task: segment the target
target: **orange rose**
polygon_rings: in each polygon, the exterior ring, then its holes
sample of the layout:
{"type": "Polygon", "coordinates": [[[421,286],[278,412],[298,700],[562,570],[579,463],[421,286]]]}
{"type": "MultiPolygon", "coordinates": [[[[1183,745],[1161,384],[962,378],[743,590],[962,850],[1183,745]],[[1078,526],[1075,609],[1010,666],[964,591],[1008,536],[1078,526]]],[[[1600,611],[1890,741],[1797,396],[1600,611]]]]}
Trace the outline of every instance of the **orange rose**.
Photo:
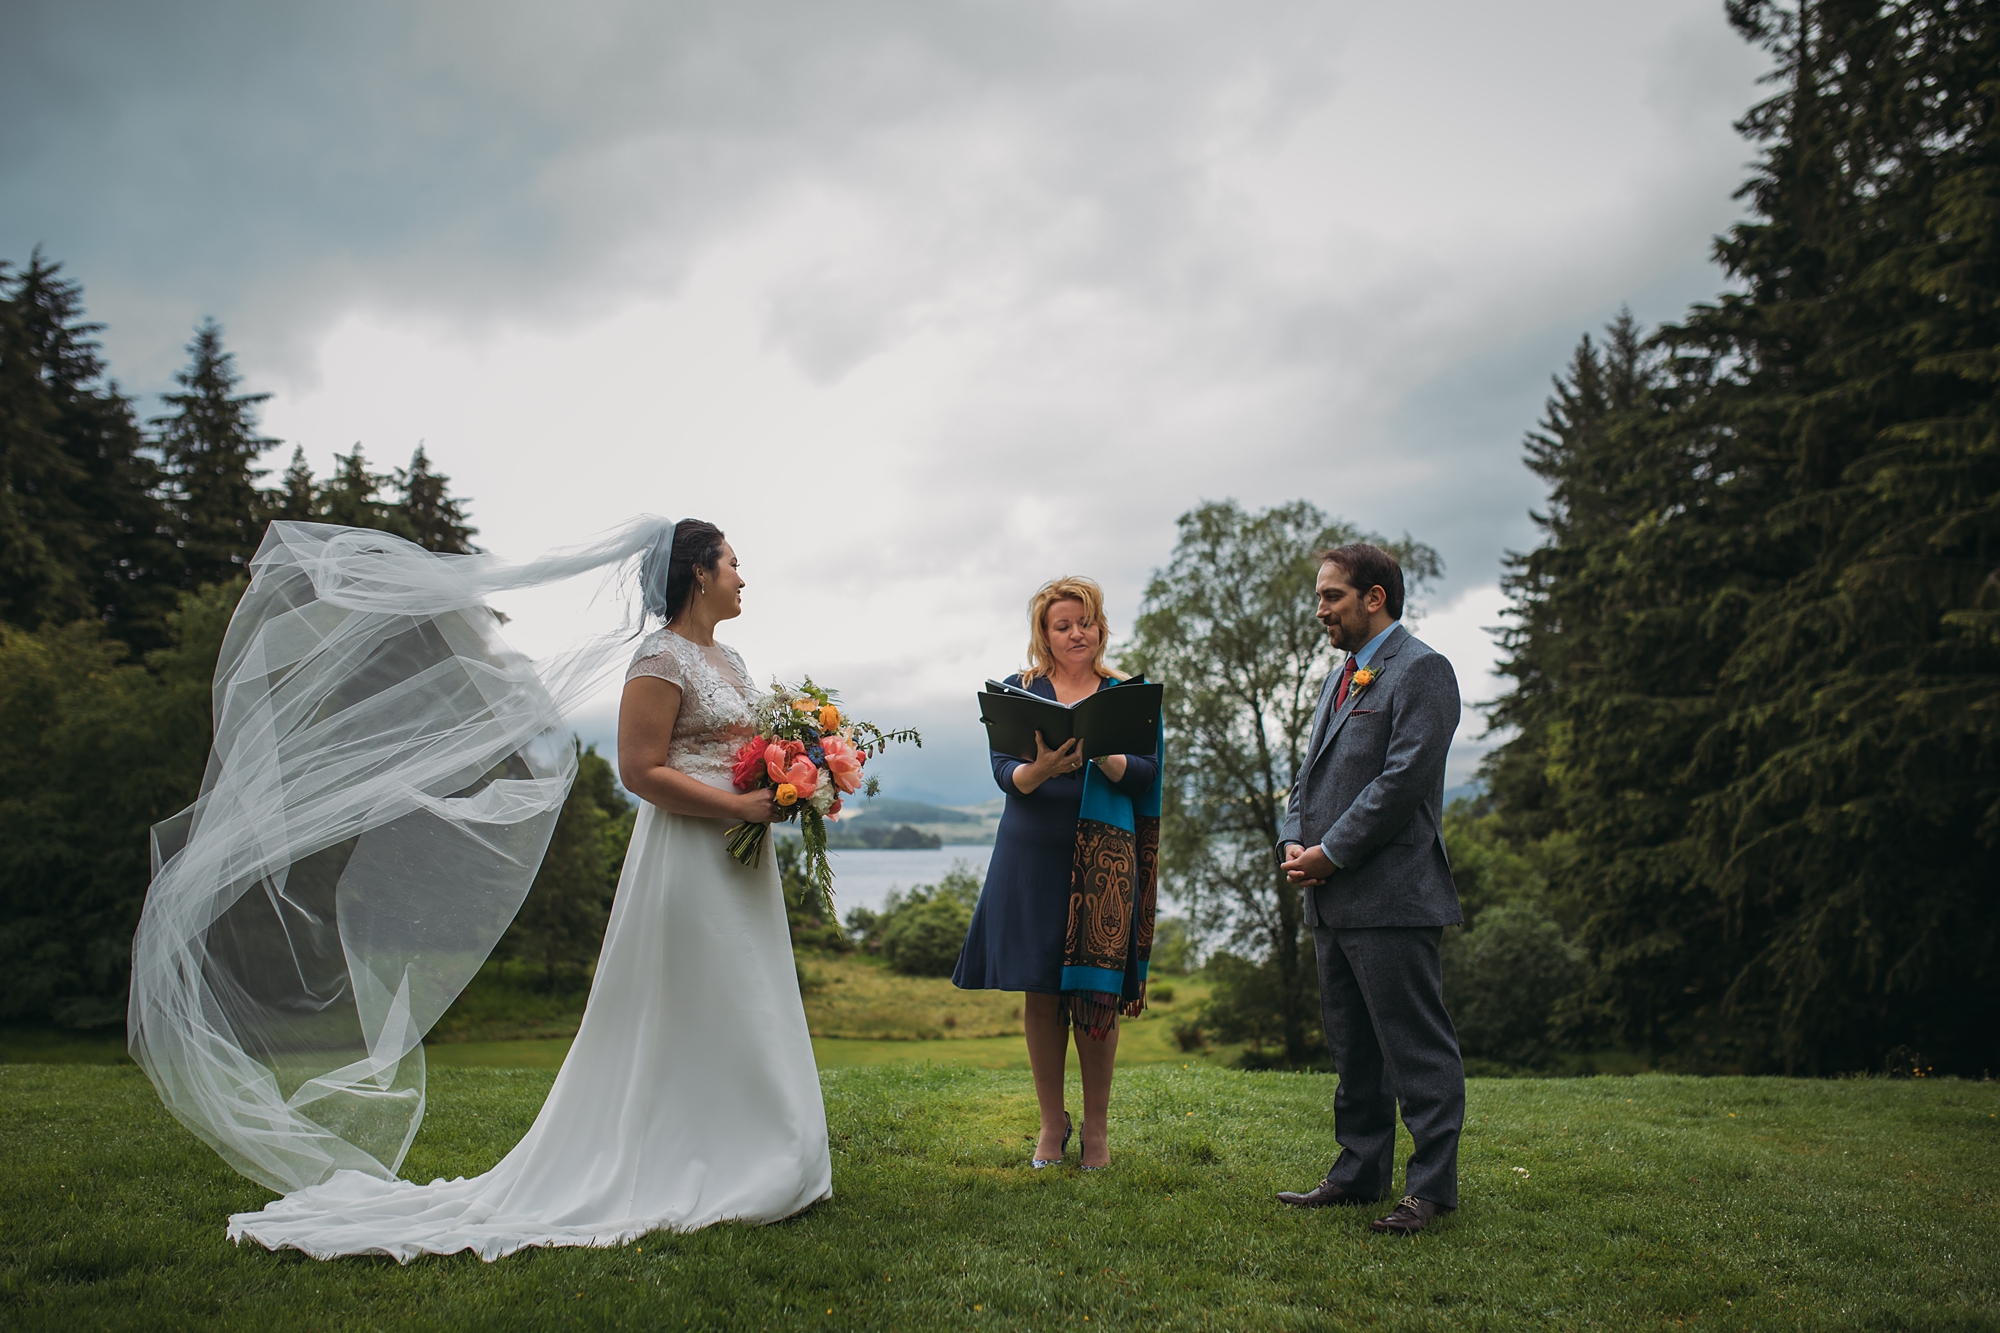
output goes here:
{"type": "Polygon", "coordinates": [[[800,795],[796,787],[790,783],[780,783],[775,790],[775,799],[777,804],[784,807],[788,807],[799,801],[800,795]]]}
{"type": "Polygon", "coordinates": [[[829,703],[820,706],[817,712],[818,727],[822,733],[829,733],[834,731],[840,726],[841,718],[839,710],[833,705],[829,703]]]}
{"type": "Polygon", "coordinates": [[[792,706],[795,711],[804,712],[809,712],[813,710],[814,705],[810,699],[798,699],[793,701],[792,706]]]}

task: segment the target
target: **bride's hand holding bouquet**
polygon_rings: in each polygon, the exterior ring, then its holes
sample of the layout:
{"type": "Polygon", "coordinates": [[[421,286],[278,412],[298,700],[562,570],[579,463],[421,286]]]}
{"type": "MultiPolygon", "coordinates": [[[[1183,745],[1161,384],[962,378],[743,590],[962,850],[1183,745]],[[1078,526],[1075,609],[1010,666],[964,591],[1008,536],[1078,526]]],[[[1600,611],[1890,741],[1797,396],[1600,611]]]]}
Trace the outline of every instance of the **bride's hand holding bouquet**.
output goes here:
{"type": "Polygon", "coordinates": [[[873,723],[843,718],[834,693],[817,686],[808,678],[794,688],[776,682],[756,707],[756,733],[742,744],[733,758],[732,781],[750,800],[750,813],[725,833],[729,852],[744,865],[758,865],[770,823],[799,821],[807,883],[823,914],[833,918],[832,873],[826,854],[826,821],[839,814],[843,797],[859,791],[871,797],[880,788],[877,780],[862,773],[868,759],[893,742],[922,742],[915,729],[884,731],[873,723]]]}

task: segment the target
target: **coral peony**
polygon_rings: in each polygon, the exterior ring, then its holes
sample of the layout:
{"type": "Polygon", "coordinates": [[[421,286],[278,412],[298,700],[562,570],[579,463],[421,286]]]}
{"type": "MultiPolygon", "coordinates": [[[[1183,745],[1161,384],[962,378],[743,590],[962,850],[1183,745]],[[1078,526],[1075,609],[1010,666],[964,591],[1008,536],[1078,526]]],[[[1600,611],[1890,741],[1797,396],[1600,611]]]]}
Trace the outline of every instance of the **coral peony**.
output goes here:
{"type": "Polygon", "coordinates": [[[827,768],[835,785],[842,793],[851,794],[862,785],[862,769],[866,756],[843,738],[830,735],[821,741],[827,768]]]}
{"type": "Polygon", "coordinates": [[[772,742],[763,750],[763,759],[770,779],[774,784],[791,780],[789,774],[805,754],[805,745],[796,741],[772,742]]]}
{"type": "Polygon", "coordinates": [[[796,789],[798,797],[803,800],[811,798],[819,785],[820,774],[818,768],[808,759],[801,757],[793,760],[785,775],[785,781],[796,789]]]}
{"type": "Polygon", "coordinates": [[[765,767],[765,741],[760,737],[752,736],[735,754],[731,777],[733,783],[739,790],[748,791],[756,785],[757,776],[765,767]]]}

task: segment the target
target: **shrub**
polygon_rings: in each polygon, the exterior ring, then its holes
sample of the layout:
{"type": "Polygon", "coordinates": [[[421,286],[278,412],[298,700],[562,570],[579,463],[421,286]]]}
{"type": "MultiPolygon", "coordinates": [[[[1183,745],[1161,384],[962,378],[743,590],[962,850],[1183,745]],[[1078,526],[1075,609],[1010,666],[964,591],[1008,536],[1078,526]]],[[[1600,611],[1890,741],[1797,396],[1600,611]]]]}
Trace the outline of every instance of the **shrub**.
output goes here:
{"type": "Polygon", "coordinates": [[[949,976],[955,968],[971,919],[971,910],[953,897],[936,897],[904,906],[889,923],[883,934],[882,951],[898,972],[920,976],[949,976]]]}
{"type": "MultiPolygon", "coordinates": [[[[1284,1015],[1292,1008],[1285,1003],[1285,992],[1289,984],[1276,962],[1255,963],[1224,949],[1209,959],[1206,971],[1213,981],[1211,996],[1201,1015],[1202,1026],[1218,1040],[1225,1043],[1246,1042],[1255,1056],[1254,1067],[1277,1067],[1284,1064],[1284,1015]],[[1266,1046],[1275,1046],[1278,1053],[1274,1058],[1265,1053],[1266,1046]]],[[[1325,1053],[1316,1021],[1306,1034],[1309,1064],[1325,1053]]],[[[1311,1014],[1318,1016],[1317,978],[1309,972],[1296,980],[1301,987],[1310,987],[1311,1014]]]]}
{"type": "Polygon", "coordinates": [[[1588,974],[1583,952],[1565,939],[1558,924],[1533,903],[1521,902],[1487,907],[1469,930],[1448,932],[1444,944],[1444,995],[1458,1033],[1462,1053],[1467,1057],[1525,1066],[1546,1063],[1560,1046],[1552,1030],[1555,1005],[1581,988],[1588,974]]]}
{"type": "Polygon", "coordinates": [[[960,862],[935,885],[919,885],[907,892],[891,892],[880,912],[858,907],[850,912],[846,923],[851,934],[865,951],[882,954],[896,970],[910,975],[949,976],[956,966],[982,883],[967,864],[960,862]]]}

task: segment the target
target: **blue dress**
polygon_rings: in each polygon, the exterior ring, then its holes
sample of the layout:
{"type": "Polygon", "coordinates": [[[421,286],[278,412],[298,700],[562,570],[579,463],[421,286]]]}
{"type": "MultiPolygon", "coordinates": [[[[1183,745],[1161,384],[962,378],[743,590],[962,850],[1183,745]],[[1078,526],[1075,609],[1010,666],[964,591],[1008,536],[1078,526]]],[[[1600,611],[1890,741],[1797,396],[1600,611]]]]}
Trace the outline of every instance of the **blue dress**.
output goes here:
{"type": "MultiPolygon", "coordinates": [[[[1085,771],[1056,775],[1025,796],[1013,785],[1012,774],[1023,762],[1010,754],[990,753],[995,780],[1007,798],[986,877],[953,978],[956,987],[1060,994],[1077,823],[1083,795],[1085,771]]],[[[1136,798],[1149,791],[1158,770],[1153,756],[1126,755],[1126,775],[1113,785],[1136,798]]],[[[1052,700],[1056,697],[1052,681],[1044,675],[1025,688],[1052,700]]],[[[1008,684],[1021,685],[1019,674],[1007,677],[1008,684]]],[[[1114,682],[1100,680],[1100,691],[1114,682]]]]}

